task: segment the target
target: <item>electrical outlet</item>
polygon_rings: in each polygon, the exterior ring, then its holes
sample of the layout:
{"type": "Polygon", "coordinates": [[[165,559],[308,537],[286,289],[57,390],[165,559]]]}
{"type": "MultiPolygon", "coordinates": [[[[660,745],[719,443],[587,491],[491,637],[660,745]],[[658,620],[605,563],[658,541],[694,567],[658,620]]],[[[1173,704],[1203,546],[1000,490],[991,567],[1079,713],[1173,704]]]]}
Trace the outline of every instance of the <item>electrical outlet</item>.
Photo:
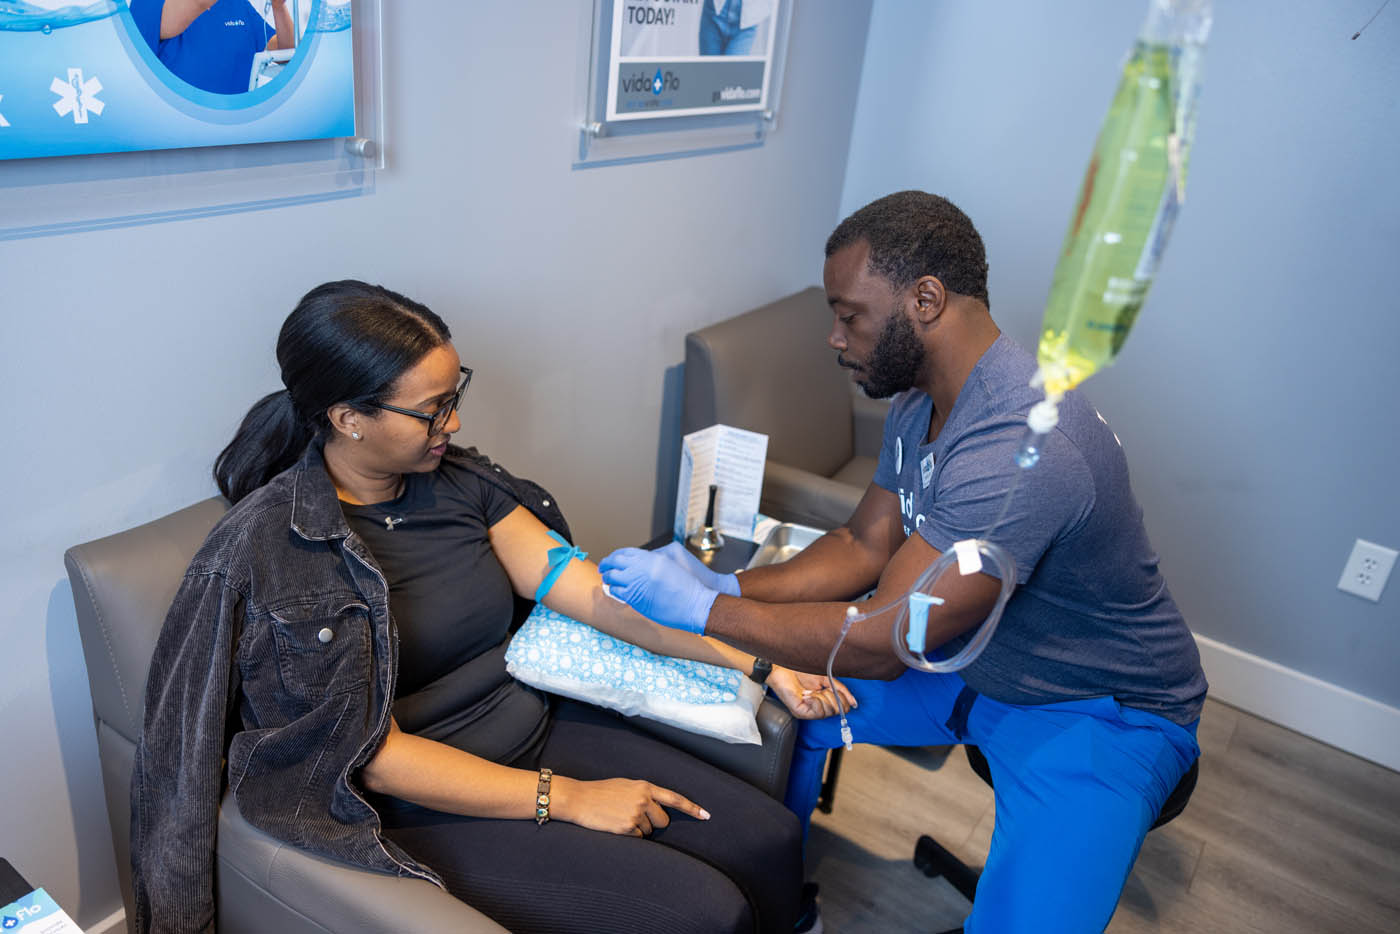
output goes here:
{"type": "Polygon", "coordinates": [[[1338,583],[1338,588],[1375,602],[1379,601],[1397,557],[1397,551],[1358,538],[1338,583]]]}

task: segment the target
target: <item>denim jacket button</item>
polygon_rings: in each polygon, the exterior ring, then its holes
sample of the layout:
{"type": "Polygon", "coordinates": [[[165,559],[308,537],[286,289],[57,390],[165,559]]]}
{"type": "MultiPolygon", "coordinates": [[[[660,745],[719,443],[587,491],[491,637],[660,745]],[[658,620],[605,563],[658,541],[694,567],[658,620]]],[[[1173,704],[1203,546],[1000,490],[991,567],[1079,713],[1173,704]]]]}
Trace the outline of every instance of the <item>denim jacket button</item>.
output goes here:
{"type": "Polygon", "coordinates": [[[321,629],[318,633],[317,638],[322,643],[329,643],[334,637],[334,631],[328,627],[321,629]]]}

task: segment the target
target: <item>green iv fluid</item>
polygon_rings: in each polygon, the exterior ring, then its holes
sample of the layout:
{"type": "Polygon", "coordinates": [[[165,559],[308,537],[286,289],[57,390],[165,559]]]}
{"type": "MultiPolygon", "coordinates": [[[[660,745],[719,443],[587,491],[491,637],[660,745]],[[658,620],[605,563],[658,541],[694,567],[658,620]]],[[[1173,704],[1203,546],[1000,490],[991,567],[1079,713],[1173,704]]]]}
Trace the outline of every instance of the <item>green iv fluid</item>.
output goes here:
{"type": "Polygon", "coordinates": [[[1106,120],[1101,129],[1054,276],[1038,349],[1040,373],[1048,398],[1055,399],[1116,359],[1146,296],[1184,193],[1185,162],[1194,110],[1195,51],[1188,51],[1190,69],[1182,82],[1182,46],[1139,40],[1131,53],[1106,120]]]}

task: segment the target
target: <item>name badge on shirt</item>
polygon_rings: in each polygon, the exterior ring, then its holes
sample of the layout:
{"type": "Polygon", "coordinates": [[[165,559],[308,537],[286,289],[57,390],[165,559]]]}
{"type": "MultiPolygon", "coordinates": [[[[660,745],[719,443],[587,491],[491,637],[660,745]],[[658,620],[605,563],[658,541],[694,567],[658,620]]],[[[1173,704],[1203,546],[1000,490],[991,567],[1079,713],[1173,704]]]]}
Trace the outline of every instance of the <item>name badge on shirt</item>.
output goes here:
{"type": "Polygon", "coordinates": [[[921,479],[923,488],[927,488],[931,480],[934,470],[934,456],[930,453],[923,458],[920,464],[921,479]]]}

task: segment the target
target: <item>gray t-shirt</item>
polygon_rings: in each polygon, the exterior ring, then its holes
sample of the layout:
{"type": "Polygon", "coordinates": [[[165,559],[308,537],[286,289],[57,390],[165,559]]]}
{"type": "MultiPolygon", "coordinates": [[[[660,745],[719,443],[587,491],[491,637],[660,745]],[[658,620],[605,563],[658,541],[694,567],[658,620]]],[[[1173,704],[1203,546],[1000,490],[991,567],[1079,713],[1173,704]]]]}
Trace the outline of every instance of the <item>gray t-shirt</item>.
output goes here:
{"type": "MultiPolygon", "coordinates": [[[[942,553],[960,540],[979,537],[997,517],[1018,471],[1021,480],[1004,517],[990,539],[1010,551],[1017,564],[1017,585],[991,643],[960,675],[977,692],[1007,703],[1034,705],[1109,695],[1126,705],[1187,725],[1198,719],[1207,687],[1195,642],[1165,584],[1130,485],[1126,460],[1115,435],[1095,409],[1076,391],[1062,401],[1058,426],[1045,440],[1039,464],[1023,472],[1014,461],[1030,408],[1042,395],[1027,385],[1037,366],[1031,355],[1003,334],[985,353],[971,373],[937,439],[925,444],[932,411],[931,397],[916,389],[898,395],[887,418],[875,484],[898,494],[906,536],[915,530],[942,553]]],[[[941,652],[949,656],[969,640],[970,633],[949,642],[941,652]]]]}

